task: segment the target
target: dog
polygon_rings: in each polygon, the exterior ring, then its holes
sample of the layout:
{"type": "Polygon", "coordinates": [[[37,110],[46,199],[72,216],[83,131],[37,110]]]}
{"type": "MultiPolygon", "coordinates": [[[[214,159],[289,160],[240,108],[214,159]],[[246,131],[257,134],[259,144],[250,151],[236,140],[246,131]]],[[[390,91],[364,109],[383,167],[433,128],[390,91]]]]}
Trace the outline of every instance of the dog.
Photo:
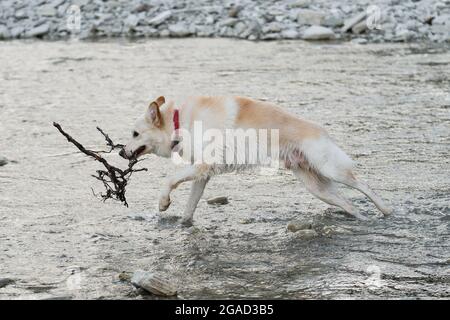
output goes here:
{"type": "MultiPolygon", "coordinates": [[[[155,154],[162,157],[171,158],[176,153],[186,161],[187,165],[168,179],[162,190],[159,200],[159,211],[166,211],[171,204],[170,193],[183,182],[192,181],[190,196],[182,220],[182,225],[192,225],[194,213],[206,185],[212,176],[225,172],[229,172],[241,167],[259,165],[259,163],[247,163],[248,158],[245,158],[244,163],[236,163],[236,157],[232,158],[232,163],[196,161],[188,151],[192,147],[185,145],[186,133],[181,139],[178,131],[182,130],[189,135],[193,134],[195,125],[203,125],[203,132],[214,129],[222,132],[229,129],[238,130],[276,130],[279,140],[271,145],[278,145],[278,160],[297,177],[304,182],[306,189],[319,199],[331,205],[339,207],[352,216],[362,220],[369,219],[359,213],[352,203],[341,195],[337,190],[337,185],[342,184],[360,191],[371,200],[384,216],[388,215],[393,211],[385,205],[382,200],[367,184],[356,178],[353,171],[354,163],[346,153],[338,147],[325,130],[314,123],[298,118],[272,103],[244,97],[219,97],[201,96],[189,97],[177,107],[174,101],[167,101],[162,96],[151,102],[144,115],[137,121],[131,133],[131,139],[118,154],[128,159],[141,157],[146,154],[155,154]],[[184,153],[189,153],[188,157],[182,157],[184,153]]],[[[262,142],[260,138],[256,143],[260,146],[262,142]]],[[[250,152],[246,151],[244,155],[248,156],[250,152]]],[[[219,159],[223,156],[218,151],[219,159]]],[[[200,144],[203,151],[205,146],[200,144]]]]}

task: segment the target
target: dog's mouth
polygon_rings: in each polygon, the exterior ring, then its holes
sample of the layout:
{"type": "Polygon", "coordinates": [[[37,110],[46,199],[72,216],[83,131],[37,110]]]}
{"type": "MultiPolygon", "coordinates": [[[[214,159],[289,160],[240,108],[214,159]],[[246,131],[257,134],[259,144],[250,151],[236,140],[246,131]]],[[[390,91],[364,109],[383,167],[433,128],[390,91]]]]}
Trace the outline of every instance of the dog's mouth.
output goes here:
{"type": "Polygon", "coordinates": [[[145,151],[146,147],[145,145],[142,146],[138,148],[138,149],[133,152],[135,153],[133,153],[131,158],[137,159],[135,158],[137,158],[145,151]]]}

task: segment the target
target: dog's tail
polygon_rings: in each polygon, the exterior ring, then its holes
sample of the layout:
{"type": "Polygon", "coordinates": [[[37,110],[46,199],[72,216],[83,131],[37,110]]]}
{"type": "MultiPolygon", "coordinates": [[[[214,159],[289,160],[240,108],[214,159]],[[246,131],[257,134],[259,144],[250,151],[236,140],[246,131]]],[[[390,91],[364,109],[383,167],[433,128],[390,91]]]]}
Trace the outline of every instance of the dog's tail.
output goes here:
{"type": "Polygon", "coordinates": [[[354,161],[340,148],[336,144],[328,135],[324,135],[317,139],[310,139],[303,141],[300,148],[308,165],[323,176],[330,179],[337,181],[343,180],[348,173],[351,172],[354,166],[354,161]]]}

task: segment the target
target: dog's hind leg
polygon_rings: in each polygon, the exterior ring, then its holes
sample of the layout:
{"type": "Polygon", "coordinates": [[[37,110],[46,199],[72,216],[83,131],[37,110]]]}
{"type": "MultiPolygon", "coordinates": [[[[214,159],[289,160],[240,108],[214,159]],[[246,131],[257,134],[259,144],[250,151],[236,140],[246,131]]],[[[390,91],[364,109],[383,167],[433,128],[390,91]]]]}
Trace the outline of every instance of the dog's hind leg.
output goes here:
{"type": "Polygon", "coordinates": [[[183,225],[188,226],[192,225],[193,216],[196,209],[198,203],[204,191],[206,185],[210,178],[209,177],[205,178],[207,179],[195,180],[192,182],[190,195],[184,214],[183,218],[181,222],[183,225]]]}
{"type": "Polygon", "coordinates": [[[319,199],[331,205],[339,207],[351,215],[358,219],[363,220],[369,220],[365,216],[361,215],[352,203],[339,194],[335,187],[335,184],[329,179],[319,175],[311,171],[303,169],[292,169],[293,173],[304,182],[307,189],[310,192],[319,199]]]}
{"type": "Polygon", "coordinates": [[[392,213],[392,210],[384,204],[383,200],[365,183],[357,179],[351,171],[348,171],[348,174],[335,180],[337,182],[341,183],[357,190],[361,192],[367,196],[384,215],[386,216],[392,213]]]}

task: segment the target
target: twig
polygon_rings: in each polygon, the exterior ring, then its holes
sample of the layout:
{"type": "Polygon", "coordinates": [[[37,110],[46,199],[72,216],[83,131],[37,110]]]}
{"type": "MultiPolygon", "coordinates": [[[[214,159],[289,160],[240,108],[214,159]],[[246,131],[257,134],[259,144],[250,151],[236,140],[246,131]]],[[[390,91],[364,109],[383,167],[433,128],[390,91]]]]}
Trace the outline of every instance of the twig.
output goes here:
{"type": "Polygon", "coordinates": [[[115,199],[121,201],[124,205],[128,207],[128,204],[125,195],[127,184],[133,172],[147,171],[147,168],[134,169],[133,167],[140,161],[136,159],[129,160],[128,167],[127,169],[123,170],[108,163],[99,153],[109,153],[115,149],[122,149],[124,145],[118,144],[114,144],[108,135],[101,129],[97,126],[97,130],[104,136],[106,143],[111,149],[108,151],[94,151],[87,149],[80,143],[62,129],[58,123],[54,122],[53,124],[62,135],[66,137],[68,141],[75,145],[81,152],[89,156],[102,163],[107,170],[96,170],[97,175],[92,175],[93,177],[102,182],[106,190],[106,194],[100,194],[101,198],[105,201],[108,199],[115,199]]]}

